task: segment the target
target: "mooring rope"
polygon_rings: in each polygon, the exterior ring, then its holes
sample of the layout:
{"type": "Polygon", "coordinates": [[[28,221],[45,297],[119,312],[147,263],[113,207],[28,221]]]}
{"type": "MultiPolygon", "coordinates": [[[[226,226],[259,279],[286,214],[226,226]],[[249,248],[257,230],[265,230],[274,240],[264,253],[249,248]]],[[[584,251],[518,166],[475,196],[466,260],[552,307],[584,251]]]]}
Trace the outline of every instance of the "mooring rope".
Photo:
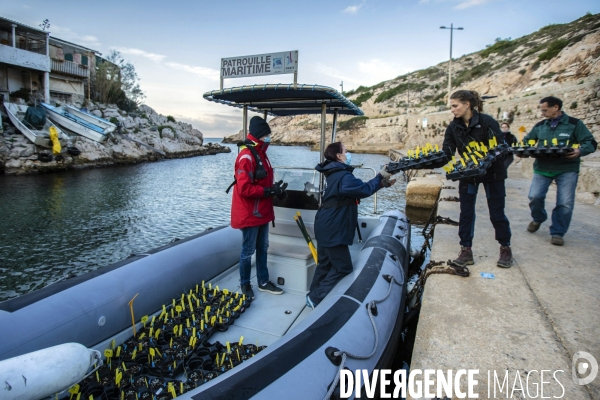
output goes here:
{"type": "Polygon", "coordinates": [[[368,355],[358,355],[342,350],[335,351],[333,355],[337,357],[341,357],[341,361],[335,376],[326,395],[325,394],[324,400],[328,400],[334,392],[339,380],[341,370],[344,369],[345,363],[347,358],[362,360],[371,358],[377,350],[378,344],[378,333],[373,314],[373,309],[377,304],[381,303],[387,299],[391,292],[393,282],[400,286],[402,285],[392,276],[390,276],[389,284],[387,293],[382,299],[370,301],[366,306],[369,318],[371,322],[375,337],[375,341],[373,349],[368,355]]]}

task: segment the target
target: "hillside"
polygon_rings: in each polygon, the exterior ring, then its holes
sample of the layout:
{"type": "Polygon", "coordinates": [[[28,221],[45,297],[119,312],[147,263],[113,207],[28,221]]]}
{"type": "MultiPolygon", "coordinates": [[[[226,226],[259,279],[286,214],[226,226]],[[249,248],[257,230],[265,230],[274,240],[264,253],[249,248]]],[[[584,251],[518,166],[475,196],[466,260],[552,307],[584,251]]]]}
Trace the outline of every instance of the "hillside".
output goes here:
{"type": "MultiPolygon", "coordinates": [[[[584,120],[596,137],[600,137],[598,122],[598,110],[600,106],[600,14],[588,14],[570,23],[549,25],[531,34],[515,39],[500,39],[483,50],[452,60],[452,91],[463,89],[477,90],[483,96],[497,96],[486,101],[485,111],[500,119],[508,120],[514,125],[530,128],[541,118],[536,111],[540,97],[554,94],[563,99],[567,113],[584,120]]],[[[386,153],[391,148],[411,147],[426,141],[441,143],[445,127],[451,118],[447,105],[447,81],[448,61],[431,67],[406,74],[370,87],[360,87],[344,94],[362,108],[366,116],[351,119],[344,117],[340,118],[338,138],[348,144],[353,151],[376,152],[386,153]]],[[[278,117],[272,120],[273,142],[284,145],[297,144],[319,144],[319,116],[278,117]]]]}

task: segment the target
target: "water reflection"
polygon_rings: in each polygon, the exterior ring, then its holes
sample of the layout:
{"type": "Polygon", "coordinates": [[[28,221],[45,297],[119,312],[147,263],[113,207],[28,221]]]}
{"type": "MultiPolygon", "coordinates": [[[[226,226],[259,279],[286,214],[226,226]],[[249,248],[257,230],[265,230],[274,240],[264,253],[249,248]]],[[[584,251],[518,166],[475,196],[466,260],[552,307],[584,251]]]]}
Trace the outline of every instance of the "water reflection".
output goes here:
{"type": "MultiPolygon", "coordinates": [[[[68,273],[80,274],[165,244],[175,238],[183,238],[229,222],[231,195],[224,192],[233,179],[233,166],[237,152],[236,145],[231,145],[231,153],[134,165],[31,176],[0,176],[0,297],[0,301],[44,286],[63,277],[68,273]]],[[[312,168],[318,163],[319,154],[304,147],[271,146],[269,156],[273,165],[293,165],[312,168]]],[[[395,208],[404,209],[405,184],[400,183],[379,192],[378,213],[395,208]]],[[[387,161],[386,157],[378,155],[356,154],[354,160],[377,170],[387,161]]],[[[373,215],[373,198],[362,200],[359,211],[362,215],[373,215]]],[[[372,178],[372,171],[357,170],[355,175],[365,180],[372,178]]]]}

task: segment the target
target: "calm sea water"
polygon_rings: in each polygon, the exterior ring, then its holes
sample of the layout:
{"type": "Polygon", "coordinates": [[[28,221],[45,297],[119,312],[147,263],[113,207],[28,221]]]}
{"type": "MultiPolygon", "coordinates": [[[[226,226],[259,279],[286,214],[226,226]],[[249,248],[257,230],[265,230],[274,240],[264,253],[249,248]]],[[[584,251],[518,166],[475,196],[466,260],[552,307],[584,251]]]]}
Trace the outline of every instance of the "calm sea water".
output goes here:
{"type": "MultiPolygon", "coordinates": [[[[0,176],[0,301],[38,289],[63,278],[67,274],[78,275],[126,258],[133,253],[141,253],[168,243],[175,238],[183,238],[229,222],[231,199],[225,190],[232,180],[237,147],[231,144],[231,153],[126,166],[29,176],[0,176]]],[[[267,151],[274,166],[288,166],[315,167],[320,155],[306,147],[273,146],[267,151]]],[[[404,209],[406,184],[400,182],[391,188],[379,191],[378,212],[392,209],[404,209]]],[[[389,160],[381,155],[353,154],[353,162],[378,169],[389,160]]],[[[360,214],[373,215],[373,198],[361,203],[360,214]]],[[[363,179],[372,178],[372,172],[358,171],[354,174],[363,179]]]]}

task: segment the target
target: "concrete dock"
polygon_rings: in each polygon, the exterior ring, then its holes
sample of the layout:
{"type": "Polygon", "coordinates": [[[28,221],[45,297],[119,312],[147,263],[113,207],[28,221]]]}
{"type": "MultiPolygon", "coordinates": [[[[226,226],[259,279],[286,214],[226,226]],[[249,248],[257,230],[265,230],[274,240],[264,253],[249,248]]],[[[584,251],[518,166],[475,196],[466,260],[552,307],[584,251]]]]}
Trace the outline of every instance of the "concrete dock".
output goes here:
{"type": "MultiPolygon", "coordinates": [[[[572,360],[576,352],[585,351],[600,361],[600,207],[576,204],[571,225],[563,247],[550,244],[549,220],[534,234],[525,231],[530,219],[527,196],[530,182],[512,167],[507,182],[506,213],[510,221],[512,232],[513,267],[509,269],[498,268],[499,245],[494,238],[494,231],[490,221],[483,186],[479,188],[475,234],[473,246],[475,265],[469,266],[471,275],[466,278],[445,274],[430,276],[426,283],[410,369],[440,369],[445,370],[478,369],[476,393],[483,399],[533,398],[600,399],[600,374],[588,385],[577,385],[572,378],[572,360]]],[[[430,259],[443,262],[455,258],[460,250],[457,226],[437,224],[430,259]]],[[[459,202],[440,201],[437,215],[459,221],[459,202]]],[[[440,198],[458,196],[458,190],[446,187],[459,185],[442,178],[444,186],[440,198]]],[[[555,186],[550,188],[545,209],[552,210],[556,196],[555,186]]],[[[592,363],[583,359],[589,367],[580,377],[589,376],[592,363]]],[[[466,383],[461,390],[466,391],[466,383]]]]}

